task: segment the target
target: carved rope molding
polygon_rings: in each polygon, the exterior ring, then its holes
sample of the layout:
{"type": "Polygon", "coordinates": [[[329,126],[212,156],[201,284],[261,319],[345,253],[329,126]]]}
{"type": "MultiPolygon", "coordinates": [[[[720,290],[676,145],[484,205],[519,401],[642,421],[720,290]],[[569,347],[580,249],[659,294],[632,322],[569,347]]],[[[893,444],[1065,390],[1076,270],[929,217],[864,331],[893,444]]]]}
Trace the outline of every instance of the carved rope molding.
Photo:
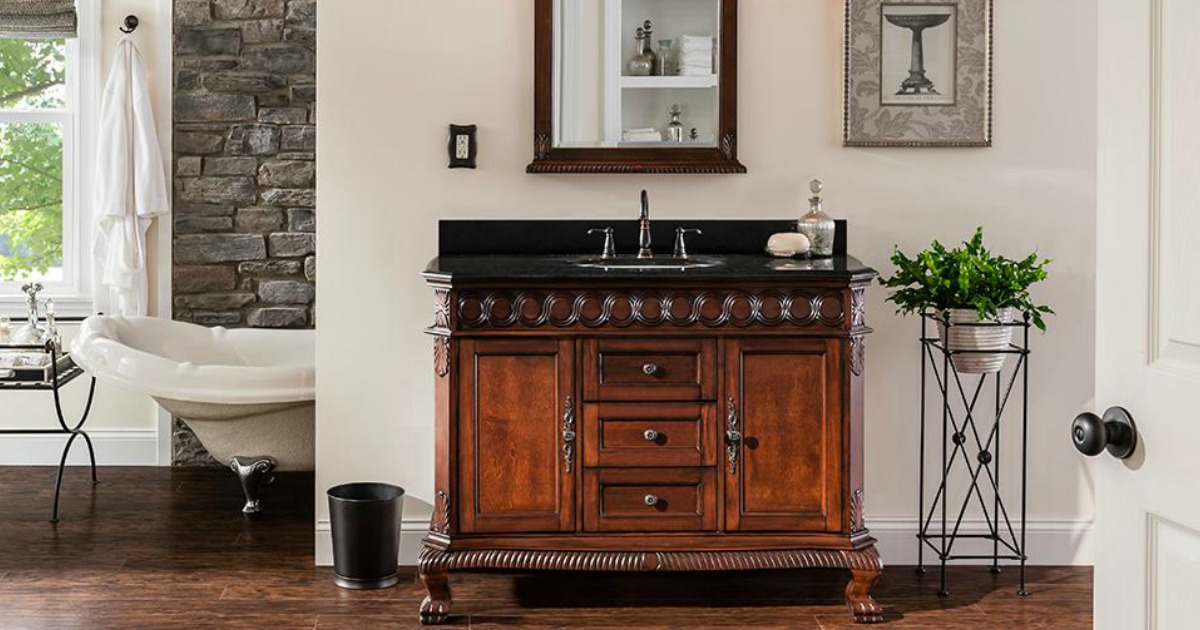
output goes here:
{"type": "Polygon", "coordinates": [[[793,568],[823,568],[873,572],[881,571],[884,566],[874,545],[857,551],[833,550],[706,551],[680,552],[564,551],[488,550],[445,551],[427,546],[422,550],[419,561],[419,571],[424,574],[459,570],[482,569],[577,571],[721,571],[793,568]]]}
{"type": "Polygon", "coordinates": [[[619,163],[577,163],[562,161],[549,161],[549,155],[545,158],[539,158],[532,164],[527,167],[527,172],[534,174],[548,173],[553,174],[741,174],[746,172],[744,167],[737,164],[682,164],[672,163],[664,164],[642,163],[633,164],[619,163]]]}
{"type": "Polygon", "coordinates": [[[737,290],[686,292],[664,291],[578,291],[538,292],[505,291],[463,292],[457,300],[458,325],[464,329],[566,327],[580,325],[585,327],[672,326],[681,327],[698,325],[717,327],[730,324],[740,327],[755,325],[770,326],[790,325],[840,327],[846,320],[843,293],[837,290],[819,292],[766,290],[755,292],[737,290]]]}

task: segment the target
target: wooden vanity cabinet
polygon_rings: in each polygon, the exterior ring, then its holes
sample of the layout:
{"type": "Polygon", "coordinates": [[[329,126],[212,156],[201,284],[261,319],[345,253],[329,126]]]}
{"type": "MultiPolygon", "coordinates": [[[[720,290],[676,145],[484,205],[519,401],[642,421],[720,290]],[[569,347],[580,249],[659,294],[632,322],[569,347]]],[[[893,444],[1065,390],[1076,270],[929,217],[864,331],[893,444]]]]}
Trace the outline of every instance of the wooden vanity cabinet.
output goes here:
{"type": "Polygon", "coordinates": [[[430,279],[435,294],[434,359],[437,388],[437,458],[435,511],[418,570],[430,594],[420,608],[423,623],[443,623],[450,609],[449,571],[475,569],[653,571],[708,571],[839,566],[852,572],[845,598],[857,621],[880,621],[882,611],[869,594],[883,567],[862,518],[862,413],[865,323],[863,299],[868,278],[814,282],[811,286],[705,287],[595,286],[465,284],[430,279]]]}

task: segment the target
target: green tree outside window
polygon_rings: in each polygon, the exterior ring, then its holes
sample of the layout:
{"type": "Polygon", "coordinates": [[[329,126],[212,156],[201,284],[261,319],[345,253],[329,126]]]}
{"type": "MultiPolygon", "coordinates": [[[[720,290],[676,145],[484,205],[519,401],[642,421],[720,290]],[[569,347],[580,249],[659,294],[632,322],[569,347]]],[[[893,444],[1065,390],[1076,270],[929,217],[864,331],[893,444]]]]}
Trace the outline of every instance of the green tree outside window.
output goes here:
{"type": "MultiPolygon", "coordinates": [[[[47,273],[51,268],[61,266],[63,254],[63,135],[60,124],[49,122],[12,122],[0,118],[0,280],[14,280],[47,273]]],[[[64,40],[30,41],[0,38],[0,110],[60,109],[65,106],[66,52],[64,40]]]]}

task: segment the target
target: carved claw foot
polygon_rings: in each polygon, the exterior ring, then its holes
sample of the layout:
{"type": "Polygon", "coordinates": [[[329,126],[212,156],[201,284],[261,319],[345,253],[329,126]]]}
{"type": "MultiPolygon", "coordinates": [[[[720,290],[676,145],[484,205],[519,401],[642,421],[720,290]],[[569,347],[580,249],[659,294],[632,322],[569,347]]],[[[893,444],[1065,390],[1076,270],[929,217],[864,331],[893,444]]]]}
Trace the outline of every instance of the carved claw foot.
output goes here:
{"type": "Polygon", "coordinates": [[[852,570],[852,578],[846,587],[845,600],[857,623],[877,623],[883,621],[883,608],[875,602],[870,592],[874,585],[882,575],[881,571],[852,570]]]}
{"type": "Polygon", "coordinates": [[[427,573],[423,571],[418,574],[428,593],[422,602],[420,608],[420,622],[425,625],[438,625],[447,621],[451,608],[451,593],[449,587],[448,572],[439,572],[427,573]]]}
{"type": "Polygon", "coordinates": [[[265,456],[250,457],[242,456],[234,456],[230,462],[230,467],[239,477],[245,495],[246,501],[242,511],[246,515],[256,514],[262,511],[260,499],[261,488],[272,483],[274,479],[273,472],[277,463],[273,458],[265,456]]]}

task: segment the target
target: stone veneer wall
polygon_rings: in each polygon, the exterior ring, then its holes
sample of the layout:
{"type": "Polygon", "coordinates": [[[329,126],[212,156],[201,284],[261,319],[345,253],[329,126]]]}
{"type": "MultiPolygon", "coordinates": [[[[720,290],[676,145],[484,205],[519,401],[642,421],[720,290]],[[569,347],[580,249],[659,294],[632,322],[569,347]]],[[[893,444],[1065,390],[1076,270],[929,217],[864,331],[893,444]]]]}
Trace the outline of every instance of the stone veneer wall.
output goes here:
{"type": "MultiPolygon", "coordinates": [[[[173,137],[174,153],[173,318],[210,326],[291,328],[315,326],[315,68],[316,0],[174,0],[173,137]]],[[[216,465],[186,425],[176,420],[173,432],[173,462],[177,465],[216,465]]]]}
{"type": "Polygon", "coordinates": [[[310,327],[314,324],[315,226],[315,0],[174,0],[174,23],[174,319],[209,325],[268,327],[310,327]]]}

